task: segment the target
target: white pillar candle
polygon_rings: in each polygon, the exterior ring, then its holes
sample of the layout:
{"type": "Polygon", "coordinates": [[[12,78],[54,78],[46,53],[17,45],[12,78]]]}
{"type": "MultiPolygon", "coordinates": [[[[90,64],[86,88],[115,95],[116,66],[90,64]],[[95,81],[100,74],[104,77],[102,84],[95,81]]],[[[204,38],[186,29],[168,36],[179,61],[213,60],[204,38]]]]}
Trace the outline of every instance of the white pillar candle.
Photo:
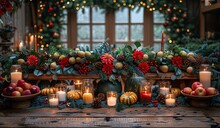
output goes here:
{"type": "Polygon", "coordinates": [[[160,87],[160,94],[161,94],[165,95],[169,93],[169,88],[167,87],[160,87]]]}
{"type": "Polygon", "coordinates": [[[58,91],[56,94],[60,102],[61,101],[66,101],[66,92],[62,91],[58,91]]]}
{"type": "Polygon", "coordinates": [[[167,98],[169,99],[165,99],[165,102],[166,106],[175,106],[175,101],[177,101],[173,98],[167,98]]]}
{"type": "Polygon", "coordinates": [[[88,92],[87,92],[83,94],[83,101],[85,104],[89,104],[93,103],[93,94],[88,92]]]}
{"type": "Polygon", "coordinates": [[[112,97],[107,97],[107,105],[110,106],[115,106],[116,104],[117,98],[115,97],[110,96],[112,97]]]}
{"type": "Polygon", "coordinates": [[[18,72],[17,69],[15,72],[11,72],[11,82],[13,83],[17,83],[17,81],[22,79],[22,72],[18,72]]]}
{"type": "Polygon", "coordinates": [[[205,0],[205,6],[206,6],[210,5],[209,0],[205,0]]]}
{"type": "Polygon", "coordinates": [[[24,46],[24,44],[22,40],[19,44],[19,51],[23,51],[22,50],[24,46]]]}
{"type": "Polygon", "coordinates": [[[58,103],[58,98],[53,98],[49,99],[49,105],[52,106],[57,106],[59,102],[58,103]]]}
{"type": "Polygon", "coordinates": [[[204,86],[205,88],[210,87],[211,83],[211,73],[212,72],[208,71],[203,70],[205,71],[200,71],[199,74],[200,81],[204,86]]]}

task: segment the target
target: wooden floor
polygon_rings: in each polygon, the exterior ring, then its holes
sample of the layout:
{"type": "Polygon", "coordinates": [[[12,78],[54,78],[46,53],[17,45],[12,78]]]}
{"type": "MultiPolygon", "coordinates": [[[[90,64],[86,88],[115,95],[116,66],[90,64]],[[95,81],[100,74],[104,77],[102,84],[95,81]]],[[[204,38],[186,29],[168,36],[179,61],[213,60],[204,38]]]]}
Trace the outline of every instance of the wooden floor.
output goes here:
{"type": "Polygon", "coordinates": [[[50,108],[28,109],[6,109],[0,110],[0,127],[136,127],[167,127],[171,128],[176,127],[192,127],[196,128],[203,127],[208,127],[215,128],[220,127],[220,108],[203,108],[181,107],[170,108],[162,107],[161,109],[155,108],[139,108],[128,108],[120,112],[116,112],[114,108],[107,108],[95,109],[91,108],[79,109],[67,108],[60,110],[56,108],[50,108]]]}

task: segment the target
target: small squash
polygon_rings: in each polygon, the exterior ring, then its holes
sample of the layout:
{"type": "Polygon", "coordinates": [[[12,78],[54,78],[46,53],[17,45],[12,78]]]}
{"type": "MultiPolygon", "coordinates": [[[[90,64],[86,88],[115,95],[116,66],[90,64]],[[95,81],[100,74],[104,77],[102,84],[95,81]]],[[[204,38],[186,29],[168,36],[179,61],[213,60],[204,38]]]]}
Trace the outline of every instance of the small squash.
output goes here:
{"type": "Polygon", "coordinates": [[[55,94],[57,91],[57,89],[53,87],[49,87],[51,88],[46,88],[42,89],[41,94],[42,92],[42,95],[55,94]]]}
{"type": "Polygon", "coordinates": [[[127,105],[135,104],[137,102],[138,98],[136,94],[137,93],[131,92],[126,92],[120,96],[120,102],[127,105]]]}
{"type": "Polygon", "coordinates": [[[138,95],[139,94],[139,90],[141,82],[146,79],[144,77],[136,76],[138,75],[134,73],[132,77],[128,78],[127,79],[125,83],[125,92],[129,92],[130,91],[134,92],[138,95]]]}
{"type": "Polygon", "coordinates": [[[181,90],[178,88],[171,88],[171,94],[174,94],[176,97],[180,95],[181,94],[181,90]]]}
{"type": "Polygon", "coordinates": [[[67,93],[67,98],[71,100],[77,100],[82,98],[82,94],[80,90],[72,90],[68,92],[67,93]]]}

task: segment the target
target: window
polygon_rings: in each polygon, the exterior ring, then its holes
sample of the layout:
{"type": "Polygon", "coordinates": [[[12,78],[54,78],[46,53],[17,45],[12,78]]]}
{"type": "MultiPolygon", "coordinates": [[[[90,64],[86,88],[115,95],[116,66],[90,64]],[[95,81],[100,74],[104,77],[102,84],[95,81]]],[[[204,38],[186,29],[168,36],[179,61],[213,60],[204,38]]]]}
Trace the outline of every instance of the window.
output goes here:
{"type": "Polygon", "coordinates": [[[105,40],[105,16],[101,9],[95,8],[87,8],[84,10],[84,14],[82,11],[79,11],[77,14],[77,46],[84,46],[86,45],[92,48],[96,47],[96,45],[104,40],[105,40]]]}
{"type": "Polygon", "coordinates": [[[115,39],[116,44],[122,44],[126,43],[131,44],[131,42],[138,41],[136,40],[143,41],[144,31],[144,22],[143,17],[144,19],[143,10],[145,9],[141,8],[140,9],[136,8],[132,10],[128,9],[129,8],[126,8],[122,9],[118,10],[120,11],[116,11],[115,18],[115,33],[116,41],[115,39]]]}
{"type": "Polygon", "coordinates": [[[143,8],[138,8],[133,9],[125,8],[120,9],[117,11],[111,11],[106,14],[104,10],[97,8],[85,8],[83,13],[80,9],[76,15],[74,12],[69,12],[68,15],[68,30],[68,47],[74,48],[77,46],[88,46],[92,49],[96,47],[99,43],[104,42],[106,38],[110,39],[109,43],[115,44],[119,46],[123,44],[130,44],[136,41],[140,41],[143,42],[144,46],[154,46],[154,44],[159,44],[161,40],[161,34],[162,30],[164,30],[163,26],[164,20],[163,15],[156,11],[154,13],[147,11],[143,8]]]}

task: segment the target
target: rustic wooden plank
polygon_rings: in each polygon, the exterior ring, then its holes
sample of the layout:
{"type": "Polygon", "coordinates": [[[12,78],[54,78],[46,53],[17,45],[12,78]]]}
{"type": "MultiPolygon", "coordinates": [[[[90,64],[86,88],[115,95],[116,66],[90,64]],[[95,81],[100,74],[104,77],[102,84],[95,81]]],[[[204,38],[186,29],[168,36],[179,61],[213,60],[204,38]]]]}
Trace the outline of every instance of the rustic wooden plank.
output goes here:
{"type": "MultiPolygon", "coordinates": [[[[107,117],[105,116],[112,117],[131,117],[131,115],[137,117],[148,117],[161,116],[168,117],[173,116],[171,117],[186,116],[199,117],[207,115],[208,116],[212,116],[211,113],[212,110],[208,108],[206,109],[198,108],[186,107],[182,107],[168,108],[164,107],[160,109],[156,108],[138,107],[134,107],[132,108],[128,108],[122,111],[118,112],[116,112],[115,108],[103,108],[97,109],[89,108],[81,109],[71,108],[67,108],[60,110],[56,108],[49,108],[29,109],[12,109],[2,110],[0,113],[0,117],[15,117],[13,116],[20,117],[24,117],[28,116],[37,117],[42,116],[40,117],[50,116],[54,116],[58,117],[67,116],[88,117],[107,117]],[[206,113],[210,113],[210,115],[204,114],[206,113]]],[[[218,114],[219,109],[214,110],[213,114],[216,113],[218,114]]]]}
{"type": "Polygon", "coordinates": [[[0,126],[3,127],[19,127],[23,126],[28,127],[170,127],[191,127],[204,128],[213,126],[217,126],[217,124],[209,119],[210,118],[200,117],[196,117],[198,118],[192,117],[179,117],[175,118],[171,117],[155,117],[135,118],[112,118],[108,117],[102,118],[93,118],[87,117],[89,118],[68,117],[23,117],[25,118],[19,117],[0,117],[0,126]]]}

